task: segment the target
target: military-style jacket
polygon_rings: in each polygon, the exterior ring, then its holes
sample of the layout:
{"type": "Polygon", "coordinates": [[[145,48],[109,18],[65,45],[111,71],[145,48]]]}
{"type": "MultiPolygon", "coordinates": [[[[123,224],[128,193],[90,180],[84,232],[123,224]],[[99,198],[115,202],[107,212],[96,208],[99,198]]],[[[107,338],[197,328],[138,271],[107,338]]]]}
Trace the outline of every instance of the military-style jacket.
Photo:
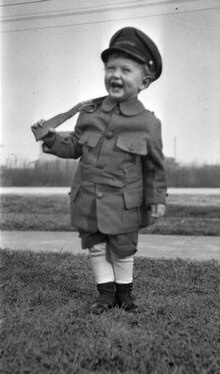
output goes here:
{"type": "Polygon", "coordinates": [[[160,121],[152,113],[145,109],[142,103],[137,99],[117,104],[108,97],[91,113],[81,111],[74,131],[67,136],[63,136],[57,132],[53,137],[46,137],[43,146],[43,151],[64,158],[80,159],[77,172],[73,179],[71,190],[71,215],[72,225],[80,230],[91,232],[100,231],[107,234],[119,234],[136,231],[141,226],[147,225],[147,222],[143,223],[141,213],[147,213],[151,204],[165,204],[166,190],[166,182],[163,158],[160,121]]]}

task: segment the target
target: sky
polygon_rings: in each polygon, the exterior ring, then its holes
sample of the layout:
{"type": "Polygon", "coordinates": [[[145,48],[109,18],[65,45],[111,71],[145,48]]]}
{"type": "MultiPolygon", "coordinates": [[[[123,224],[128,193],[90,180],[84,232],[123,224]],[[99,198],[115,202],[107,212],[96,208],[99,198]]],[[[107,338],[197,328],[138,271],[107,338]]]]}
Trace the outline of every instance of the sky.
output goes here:
{"type": "MultiPolygon", "coordinates": [[[[168,157],[175,157],[179,163],[215,164],[220,162],[220,8],[175,14],[167,14],[119,20],[110,19],[106,21],[65,27],[40,28],[15,32],[2,32],[1,37],[2,48],[1,65],[1,164],[22,160],[32,161],[37,160],[40,154],[40,144],[36,143],[30,128],[33,123],[42,118],[46,119],[72,108],[77,102],[105,95],[104,80],[104,70],[100,55],[101,51],[107,47],[111,36],[121,27],[134,26],[148,34],[157,44],[163,59],[163,72],[161,78],[140,94],[140,99],[148,110],[152,110],[162,123],[164,154],[168,157]]],[[[73,130],[76,120],[76,116],[58,128],[63,131],[73,130]]]]}

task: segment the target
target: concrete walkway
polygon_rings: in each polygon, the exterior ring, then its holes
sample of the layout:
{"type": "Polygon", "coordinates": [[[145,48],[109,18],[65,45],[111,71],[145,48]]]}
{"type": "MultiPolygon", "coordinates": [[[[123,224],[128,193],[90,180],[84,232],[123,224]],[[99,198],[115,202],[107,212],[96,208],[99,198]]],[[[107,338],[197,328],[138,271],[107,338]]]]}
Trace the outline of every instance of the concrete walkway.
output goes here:
{"type": "MultiPolygon", "coordinates": [[[[220,237],[196,236],[184,236],[162,235],[146,235],[140,234],[137,255],[154,258],[179,258],[195,260],[209,260],[214,259],[220,262],[220,237]]],[[[76,232],[58,232],[26,231],[0,231],[0,242],[1,248],[6,248],[16,250],[20,249],[24,250],[66,252],[67,251],[74,254],[81,253],[86,253],[86,251],[82,251],[80,241],[76,232]]]]}

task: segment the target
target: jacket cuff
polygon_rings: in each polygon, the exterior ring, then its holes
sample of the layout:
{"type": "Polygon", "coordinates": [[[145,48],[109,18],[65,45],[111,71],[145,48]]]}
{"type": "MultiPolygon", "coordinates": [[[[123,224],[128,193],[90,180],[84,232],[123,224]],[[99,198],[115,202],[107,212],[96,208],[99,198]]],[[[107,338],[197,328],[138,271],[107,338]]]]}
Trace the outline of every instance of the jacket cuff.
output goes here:
{"type": "Polygon", "coordinates": [[[43,138],[43,142],[42,147],[44,152],[48,152],[46,150],[52,147],[55,142],[56,138],[56,134],[54,133],[50,133],[48,134],[43,138]]]}
{"type": "Polygon", "coordinates": [[[145,200],[145,206],[147,210],[152,204],[161,204],[166,205],[166,198],[167,194],[166,190],[164,191],[155,191],[153,195],[154,196],[148,197],[145,200]]]}

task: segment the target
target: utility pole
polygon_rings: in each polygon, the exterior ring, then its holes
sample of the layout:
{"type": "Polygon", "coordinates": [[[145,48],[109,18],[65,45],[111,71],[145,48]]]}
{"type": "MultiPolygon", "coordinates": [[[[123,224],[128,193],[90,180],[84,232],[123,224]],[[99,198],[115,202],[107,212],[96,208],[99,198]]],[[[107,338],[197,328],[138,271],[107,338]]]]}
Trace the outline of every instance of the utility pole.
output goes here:
{"type": "Polygon", "coordinates": [[[176,135],[174,138],[174,159],[176,162],[176,135]]]}

